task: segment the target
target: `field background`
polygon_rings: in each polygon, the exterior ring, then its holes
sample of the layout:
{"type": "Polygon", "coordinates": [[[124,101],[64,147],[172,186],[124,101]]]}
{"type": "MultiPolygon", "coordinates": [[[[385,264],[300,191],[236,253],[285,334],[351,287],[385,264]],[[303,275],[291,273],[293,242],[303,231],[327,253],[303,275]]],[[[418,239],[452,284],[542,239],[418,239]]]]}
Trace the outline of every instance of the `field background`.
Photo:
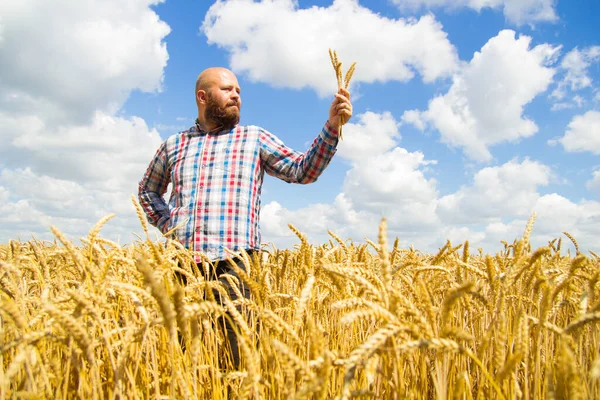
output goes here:
{"type": "Polygon", "coordinates": [[[599,293],[600,260],[596,252],[580,253],[576,241],[568,233],[540,248],[531,249],[528,241],[536,219],[533,215],[520,238],[500,245],[497,254],[485,254],[464,244],[446,243],[437,254],[424,254],[416,249],[398,249],[398,240],[388,242],[385,219],[381,221],[379,239],[360,243],[340,239],[333,231],[330,242],[313,246],[297,231],[298,245],[291,249],[280,250],[267,245],[260,264],[247,259],[242,279],[253,289],[252,301],[226,302],[223,306],[203,298],[216,284],[203,280],[190,254],[176,242],[145,238],[126,247],[102,238],[99,231],[109,218],[103,218],[77,246],[54,228],[55,242],[12,241],[0,247],[0,398],[195,398],[328,399],[332,398],[423,399],[485,399],[600,398],[599,293]],[[214,319],[228,311],[239,324],[243,364],[239,370],[233,370],[214,319]],[[188,276],[188,286],[180,287],[172,277],[175,270],[188,276]],[[576,254],[561,250],[563,238],[574,243],[576,254]],[[234,312],[241,305],[245,315],[234,312]]]}

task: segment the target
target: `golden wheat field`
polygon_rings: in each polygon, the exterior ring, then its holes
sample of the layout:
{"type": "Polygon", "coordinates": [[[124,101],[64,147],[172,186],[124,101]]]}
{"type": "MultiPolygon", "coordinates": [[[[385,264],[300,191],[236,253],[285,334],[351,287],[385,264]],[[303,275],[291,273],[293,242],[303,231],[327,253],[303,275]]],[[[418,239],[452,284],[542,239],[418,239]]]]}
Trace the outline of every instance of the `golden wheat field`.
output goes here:
{"type": "Polygon", "coordinates": [[[468,242],[458,245],[448,243],[435,254],[424,254],[414,249],[403,249],[387,238],[385,220],[381,223],[378,241],[344,242],[332,232],[329,244],[311,245],[299,231],[296,248],[281,250],[266,245],[262,261],[246,259],[246,273],[240,276],[252,288],[252,300],[237,300],[248,314],[240,316],[231,300],[222,305],[204,298],[203,293],[217,285],[202,278],[190,254],[176,242],[146,238],[126,247],[100,237],[101,227],[109,218],[101,220],[76,247],[54,228],[55,242],[11,241],[0,248],[0,398],[71,398],[302,399],[365,398],[388,399],[557,399],[600,398],[600,295],[598,286],[600,260],[596,253],[565,254],[560,239],[534,250],[528,240],[535,220],[533,216],[520,238],[500,246],[496,255],[469,250],[468,242]],[[214,320],[228,312],[238,324],[243,364],[236,371],[224,352],[223,334],[214,320]],[[187,287],[179,286],[172,273],[177,269],[188,277],[187,287]]]}

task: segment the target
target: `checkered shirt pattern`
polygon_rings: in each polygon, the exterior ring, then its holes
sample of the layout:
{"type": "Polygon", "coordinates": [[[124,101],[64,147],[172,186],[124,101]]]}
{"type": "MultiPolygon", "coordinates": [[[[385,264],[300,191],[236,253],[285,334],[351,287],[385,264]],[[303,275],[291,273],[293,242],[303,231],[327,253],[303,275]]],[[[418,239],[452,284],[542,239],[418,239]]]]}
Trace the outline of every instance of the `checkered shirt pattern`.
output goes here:
{"type": "Polygon", "coordinates": [[[230,130],[208,133],[200,130],[195,126],[170,137],[161,144],[139,185],[139,199],[150,223],[164,233],[174,229],[175,237],[186,247],[196,252],[196,261],[200,263],[203,254],[213,261],[229,257],[226,249],[232,251],[260,249],[261,240],[259,222],[261,189],[265,172],[290,183],[306,184],[316,181],[329,163],[336,151],[338,140],[338,132],[327,123],[305,154],[292,150],[273,134],[257,126],[237,126],[230,130]],[[163,197],[172,182],[170,197],[168,205],[163,197]]]}

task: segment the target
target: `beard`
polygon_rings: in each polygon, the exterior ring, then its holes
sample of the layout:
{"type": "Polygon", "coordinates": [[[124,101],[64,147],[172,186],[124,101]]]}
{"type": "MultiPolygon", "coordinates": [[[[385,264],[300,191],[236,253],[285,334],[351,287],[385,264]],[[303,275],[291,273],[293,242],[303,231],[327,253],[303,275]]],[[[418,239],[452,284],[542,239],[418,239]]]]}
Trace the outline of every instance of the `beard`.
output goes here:
{"type": "Polygon", "coordinates": [[[230,102],[223,106],[218,103],[208,91],[207,96],[207,102],[205,112],[205,119],[213,122],[224,129],[231,129],[236,125],[237,125],[240,119],[240,112],[239,108],[240,104],[235,102],[230,102]]]}

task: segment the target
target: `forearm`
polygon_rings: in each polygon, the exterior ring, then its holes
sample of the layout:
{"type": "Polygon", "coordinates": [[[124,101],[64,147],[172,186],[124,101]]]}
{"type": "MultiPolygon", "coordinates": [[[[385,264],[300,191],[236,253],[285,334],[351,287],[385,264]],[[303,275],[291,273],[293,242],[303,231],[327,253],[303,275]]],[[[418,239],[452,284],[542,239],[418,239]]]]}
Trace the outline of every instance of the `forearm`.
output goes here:
{"type": "Polygon", "coordinates": [[[170,180],[170,175],[167,167],[166,146],[164,142],[157,151],[139,184],[138,191],[138,196],[140,204],[144,211],[150,224],[156,227],[162,232],[165,233],[169,225],[170,214],[168,206],[163,197],[170,180]]]}
{"type": "Polygon", "coordinates": [[[266,171],[271,175],[290,183],[308,184],[316,181],[321,174],[329,164],[336,151],[338,141],[337,130],[326,123],[322,130],[305,153],[294,152],[290,149],[282,147],[276,147],[272,142],[271,147],[271,153],[266,164],[266,171]]]}
{"type": "Polygon", "coordinates": [[[170,214],[168,206],[163,197],[163,196],[156,192],[149,190],[140,182],[138,195],[140,204],[146,215],[149,223],[157,228],[162,232],[166,232],[169,225],[170,214]]]}
{"type": "Polygon", "coordinates": [[[329,164],[337,150],[338,138],[338,131],[327,122],[318,136],[313,142],[311,146],[307,151],[303,160],[302,159],[303,166],[302,167],[303,173],[298,182],[302,184],[315,182],[329,164]]]}

